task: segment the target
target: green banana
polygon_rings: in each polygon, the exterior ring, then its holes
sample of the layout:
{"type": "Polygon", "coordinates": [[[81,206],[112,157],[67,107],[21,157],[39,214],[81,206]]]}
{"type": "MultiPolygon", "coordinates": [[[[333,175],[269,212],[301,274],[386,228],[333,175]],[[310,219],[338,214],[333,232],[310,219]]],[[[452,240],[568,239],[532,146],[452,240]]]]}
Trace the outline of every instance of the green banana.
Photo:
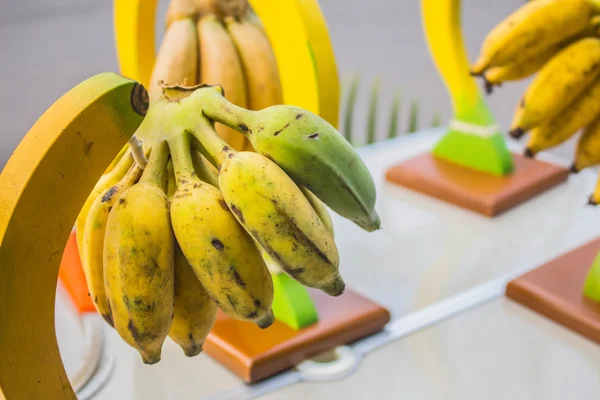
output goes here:
{"type": "Polygon", "coordinates": [[[213,86],[194,91],[190,96],[208,118],[226,125],[244,134],[250,141],[256,151],[279,165],[298,185],[306,187],[334,211],[342,216],[351,220],[367,231],[372,231],[380,228],[380,220],[375,209],[376,193],[374,182],[366,166],[354,149],[338,131],[323,119],[303,109],[284,105],[277,105],[257,111],[252,111],[241,108],[226,100],[219,87],[213,86]]]}

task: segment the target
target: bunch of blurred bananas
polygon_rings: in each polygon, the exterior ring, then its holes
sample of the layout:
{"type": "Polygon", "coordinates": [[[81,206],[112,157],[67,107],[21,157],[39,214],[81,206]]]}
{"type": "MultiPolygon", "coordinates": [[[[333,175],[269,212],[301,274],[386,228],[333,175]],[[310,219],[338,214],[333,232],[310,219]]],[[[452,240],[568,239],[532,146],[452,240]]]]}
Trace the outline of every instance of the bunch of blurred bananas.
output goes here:
{"type": "Polygon", "coordinates": [[[488,92],[496,85],[525,78],[537,72],[519,102],[510,129],[510,135],[517,139],[529,132],[529,137],[525,151],[526,156],[533,157],[539,152],[561,144],[583,129],[583,133],[579,138],[572,168],[576,172],[600,163],[600,40],[599,35],[600,15],[600,0],[535,0],[528,2],[494,28],[485,39],[478,58],[472,67],[472,74],[483,77],[488,92]]]}
{"type": "Polygon", "coordinates": [[[267,263],[274,265],[304,285],[319,289],[332,296],[341,295],[345,286],[339,271],[339,258],[328,213],[323,203],[369,232],[378,229],[381,223],[375,209],[375,186],[369,171],[353,148],[337,130],[323,119],[301,108],[280,105],[253,112],[227,101],[220,85],[179,86],[160,83],[160,93],[151,103],[147,114],[131,141],[102,176],[83,207],[76,224],[77,238],[90,295],[97,309],[126,342],[138,350],[146,364],[160,361],[162,345],[167,336],[179,344],[188,357],[198,354],[213,324],[217,307],[233,318],[253,322],[263,329],[275,321],[272,311],[273,285],[267,263]],[[235,151],[215,130],[215,123],[220,123],[249,139],[255,151],[235,151]]]}
{"type": "MultiPolygon", "coordinates": [[[[269,41],[258,18],[251,9],[247,0],[172,0],[168,8],[166,18],[166,31],[156,59],[149,89],[151,102],[161,95],[161,90],[157,82],[162,81],[168,84],[184,84],[190,86],[200,83],[211,84],[220,84],[224,89],[228,99],[236,105],[253,110],[258,110],[283,102],[281,85],[275,57],[269,41]]],[[[216,130],[235,150],[251,150],[251,145],[243,136],[222,124],[217,124],[216,130]]]]}

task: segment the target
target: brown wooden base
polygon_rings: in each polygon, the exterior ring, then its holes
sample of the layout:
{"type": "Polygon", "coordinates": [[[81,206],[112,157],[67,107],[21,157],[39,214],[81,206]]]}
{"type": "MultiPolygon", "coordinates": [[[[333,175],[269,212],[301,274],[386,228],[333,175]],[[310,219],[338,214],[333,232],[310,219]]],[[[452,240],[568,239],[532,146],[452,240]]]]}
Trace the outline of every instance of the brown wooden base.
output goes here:
{"type": "Polygon", "coordinates": [[[390,182],[400,185],[490,217],[495,216],[527,200],[546,190],[563,182],[568,178],[569,170],[563,167],[535,159],[526,158],[518,154],[513,154],[515,165],[515,169],[512,174],[505,177],[495,176],[443,160],[435,157],[429,153],[424,153],[414,158],[392,167],[386,172],[386,179],[390,182]]]}
{"type": "Polygon", "coordinates": [[[582,293],[585,279],[590,268],[600,249],[600,237],[550,262],[515,279],[508,284],[506,290],[506,295],[510,298],[533,310],[542,314],[560,324],[600,344],[600,303],[596,303],[585,298],[582,293]]]}
{"type": "Polygon", "coordinates": [[[390,320],[390,313],[384,308],[347,288],[341,297],[331,297],[314,290],[310,292],[319,313],[319,322],[306,328],[295,330],[278,321],[263,331],[252,323],[234,320],[220,312],[209,336],[204,345],[204,351],[248,383],[254,383],[274,375],[296,365],[307,358],[380,331],[390,320]]]}

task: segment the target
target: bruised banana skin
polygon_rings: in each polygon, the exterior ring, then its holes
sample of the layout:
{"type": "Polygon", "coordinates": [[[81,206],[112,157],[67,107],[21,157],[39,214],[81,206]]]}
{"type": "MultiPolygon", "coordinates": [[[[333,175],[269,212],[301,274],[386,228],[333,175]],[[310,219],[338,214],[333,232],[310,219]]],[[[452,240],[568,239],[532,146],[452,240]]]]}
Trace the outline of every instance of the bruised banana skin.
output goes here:
{"type": "Polygon", "coordinates": [[[187,261],[177,244],[175,250],[175,260],[174,275],[175,279],[174,290],[174,312],[172,324],[168,336],[181,347],[186,356],[193,357],[201,353],[203,344],[211,329],[215,320],[217,308],[196,276],[192,268],[187,261]]]}
{"type": "MultiPolygon", "coordinates": [[[[240,59],[233,41],[223,24],[213,15],[208,14],[201,17],[197,23],[200,51],[200,82],[211,84],[220,84],[224,89],[228,100],[241,107],[246,108],[247,104],[246,80],[240,59]]],[[[237,150],[242,150],[246,141],[245,137],[238,132],[222,124],[217,124],[216,129],[220,136],[232,147],[237,150]]]]}
{"type": "Polygon", "coordinates": [[[193,169],[190,153],[189,138],[181,143],[170,143],[173,156],[177,183],[177,189],[171,203],[171,218],[175,234],[182,251],[202,285],[219,308],[234,319],[252,321],[262,328],[270,326],[275,320],[271,308],[273,297],[273,284],[267,268],[252,240],[236,220],[228,208],[219,190],[209,184],[203,182],[192,174],[193,169]]]}
{"type": "Polygon", "coordinates": [[[86,200],[78,216],[75,224],[76,230],[76,238],[79,252],[83,254],[83,243],[85,232],[85,226],[89,211],[93,203],[100,194],[112,186],[116,184],[122,179],[133,164],[134,160],[130,152],[126,150],[126,153],[117,161],[115,166],[107,173],[103,174],[86,200]]]}
{"type": "Polygon", "coordinates": [[[598,2],[594,0],[537,0],[523,5],[515,12],[491,30],[483,42],[478,58],[472,67],[472,74],[480,74],[489,68],[510,63],[514,59],[518,57],[531,57],[541,53],[552,46],[576,35],[587,27],[594,13],[598,8],[598,2]]]}
{"type": "Polygon", "coordinates": [[[578,172],[584,169],[600,164],[600,118],[595,118],[597,119],[587,126],[580,137],[576,148],[575,159],[571,169],[574,172],[578,172]]]}
{"type": "Polygon", "coordinates": [[[339,256],[332,236],[299,188],[275,163],[256,153],[248,152],[240,152],[226,155],[220,168],[219,183],[225,201],[237,220],[283,270],[295,279],[307,286],[319,289],[330,295],[337,296],[343,292],[345,285],[339,273],[339,256]]]}
{"type": "Polygon", "coordinates": [[[543,150],[549,149],[562,143],[577,133],[580,129],[594,121],[600,112],[600,79],[598,79],[581,95],[573,102],[560,114],[554,118],[532,130],[526,147],[525,154],[531,157],[543,150]]]}
{"type": "Polygon", "coordinates": [[[246,110],[236,106],[225,99],[216,86],[198,90],[191,94],[189,99],[196,103],[210,119],[223,123],[243,133],[251,142],[256,152],[272,160],[288,174],[297,184],[306,188],[338,214],[354,222],[369,233],[380,228],[380,220],[375,208],[376,194],[375,185],[370,173],[363,161],[354,149],[338,131],[325,120],[306,110],[292,106],[282,105],[273,106],[257,111],[246,110]]]}
{"type": "Polygon", "coordinates": [[[98,311],[109,325],[113,326],[112,320],[105,291],[104,280],[103,248],[106,229],[106,224],[111,209],[123,192],[129,188],[139,180],[143,170],[134,164],[119,183],[109,188],[97,197],[90,208],[84,229],[83,250],[81,254],[81,260],[87,283],[90,296],[98,311]]]}
{"type": "Polygon", "coordinates": [[[184,83],[188,85],[196,85],[198,77],[198,44],[196,24],[194,20],[189,18],[178,20],[171,24],[166,32],[157,55],[150,82],[149,91],[150,101],[152,102],[159,98],[162,93],[162,89],[158,82],[161,81],[170,84],[184,83]]]}
{"type": "Polygon", "coordinates": [[[119,334],[128,344],[137,349],[146,365],[160,361],[162,345],[170,330],[174,307],[174,239],[169,216],[168,198],[161,188],[163,174],[166,167],[168,152],[166,145],[153,146],[149,161],[139,182],[124,192],[110,212],[106,226],[104,253],[104,267],[105,287],[115,328],[119,334]]]}
{"type": "Polygon", "coordinates": [[[518,138],[531,129],[544,123],[558,115],[597,78],[600,73],[600,39],[590,37],[581,39],[562,50],[549,61],[537,74],[527,89],[519,105],[511,126],[511,136],[518,138]]]}

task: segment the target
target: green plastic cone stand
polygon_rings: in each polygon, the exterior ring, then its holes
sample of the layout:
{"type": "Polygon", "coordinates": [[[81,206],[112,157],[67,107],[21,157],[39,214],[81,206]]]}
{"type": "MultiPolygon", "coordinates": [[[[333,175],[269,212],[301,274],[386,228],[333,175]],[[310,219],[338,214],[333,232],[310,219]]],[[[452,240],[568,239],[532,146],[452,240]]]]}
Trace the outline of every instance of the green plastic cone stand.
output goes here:
{"type": "Polygon", "coordinates": [[[423,24],[430,52],[449,92],[452,100],[454,115],[447,132],[432,151],[435,156],[476,170],[499,176],[510,174],[514,169],[514,162],[512,156],[506,147],[505,141],[486,102],[469,70],[469,64],[462,34],[460,19],[461,0],[421,0],[423,24]]]}

